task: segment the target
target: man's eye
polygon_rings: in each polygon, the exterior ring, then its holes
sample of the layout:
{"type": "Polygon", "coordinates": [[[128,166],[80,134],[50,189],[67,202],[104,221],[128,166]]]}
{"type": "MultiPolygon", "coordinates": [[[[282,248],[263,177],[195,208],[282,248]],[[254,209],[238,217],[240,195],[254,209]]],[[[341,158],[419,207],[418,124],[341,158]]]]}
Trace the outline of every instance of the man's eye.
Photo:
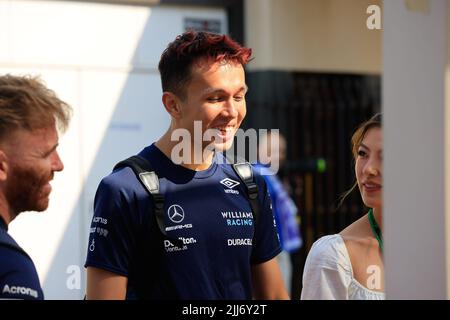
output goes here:
{"type": "Polygon", "coordinates": [[[243,100],[244,98],[244,96],[235,96],[234,99],[235,101],[239,102],[243,100]]]}
{"type": "Polygon", "coordinates": [[[207,98],[207,101],[210,102],[215,103],[213,102],[218,102],[222,99],[218,97],[210,97],[212,98],[207,98]]]}

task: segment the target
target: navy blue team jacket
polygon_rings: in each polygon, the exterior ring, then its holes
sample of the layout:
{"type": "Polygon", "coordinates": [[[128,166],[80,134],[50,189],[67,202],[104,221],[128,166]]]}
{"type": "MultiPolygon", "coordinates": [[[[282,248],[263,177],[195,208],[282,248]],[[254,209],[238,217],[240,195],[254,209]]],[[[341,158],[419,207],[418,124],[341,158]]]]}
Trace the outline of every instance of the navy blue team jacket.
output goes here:
{"type": "Polygon", "coordinates": [[[252,299],[251,266],[273,259],[281,250],[266,185],[262,176],[255,176],[259,191],[260,211],[256,229],[252,212],[243,183],[236,175],[230,165],[226,164],[222,154],[216,154],[212,165],[205,171],[194,171],[173,163],[153,143],[138,154],[150,161],[160,180],[160,187],[165,199],[164,217],[167,235],[183,240],[183,246],[175,246],[170,240],[163,238],[155,219],[153,201],[129,167],[116,170],[102,180],[96,193],[87,254],[86,266],[96,267],[128,277],[127,298],[166,299],[252,299]]]}
{"type": "Polygon", "coordinates": [[[44,298],[43,293],[36,270],[34,263],[28,255],[22,250],[11,236],[7,232],[7,225],[0,217],[0,299],[16,299],[41,300],[44,298]]]}

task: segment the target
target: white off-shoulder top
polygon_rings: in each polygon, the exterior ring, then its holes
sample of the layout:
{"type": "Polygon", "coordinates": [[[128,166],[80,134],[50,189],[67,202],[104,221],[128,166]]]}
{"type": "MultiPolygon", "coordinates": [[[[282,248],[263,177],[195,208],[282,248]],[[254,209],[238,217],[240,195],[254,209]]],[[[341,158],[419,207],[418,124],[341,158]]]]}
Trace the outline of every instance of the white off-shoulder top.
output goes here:
{"type": "Polygon", "coordinates": [[[358,282],[353,276],[353,272],[349,255],[343,239],[339,234],[335,234],[322,237],[313,244],[306,260],[303,276],[303,287],[301,297],[302,300],[309,300],[313,299],[318,300],[329,300],[333,299],[342,300],[381,300],[385,299],[385,293],[368,289],[358,282]]]}

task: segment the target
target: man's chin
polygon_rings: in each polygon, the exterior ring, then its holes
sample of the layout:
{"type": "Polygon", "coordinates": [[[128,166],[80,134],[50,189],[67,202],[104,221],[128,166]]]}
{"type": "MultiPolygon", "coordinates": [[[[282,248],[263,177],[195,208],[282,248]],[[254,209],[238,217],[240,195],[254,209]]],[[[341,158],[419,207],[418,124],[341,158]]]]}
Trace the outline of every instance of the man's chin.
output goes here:
{"type": "Polygon", "coordinates": [[[33,211],[41,212],[47,210],[47,209],[49,205],[49,199],[47,198],[48,199],[43,199],[37,203],[35,209],[33,211]]]}
{"type": "Polygon", "coordinates": [[[233,139],[229,139],[231,140],[226,142],[220,143],[215,143],[214,146],[216,152],[224,152],[228,150],[232,147],[233,143],[233,139]]]}

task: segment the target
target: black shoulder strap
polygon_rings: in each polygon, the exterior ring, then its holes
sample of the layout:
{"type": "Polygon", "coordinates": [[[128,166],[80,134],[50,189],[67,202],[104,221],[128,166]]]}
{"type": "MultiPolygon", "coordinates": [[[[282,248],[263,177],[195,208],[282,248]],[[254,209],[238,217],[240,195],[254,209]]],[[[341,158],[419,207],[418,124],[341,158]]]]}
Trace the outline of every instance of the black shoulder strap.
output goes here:
{"type": "Polygon", "coordinates": [[[253,172],[253,168],[251,164],[243,160],[238,159],[237,163],[232,163],[232,167],[237,175],[245,185],[248,197],[252,210],[254,216],[255,224],[258,220],[259,215],[260,207],[257,197],[258,197],[258,187],[255,181],[253,172]]]}
{"type": "Polygon", "coordinates": [[[165,229],[164,216],[164,196],[160,192],[159,179],[156,173],[152,168],[151,163],[141,156],[136,155],[128,158],[116,164],[113,170],[124,167],[130,167],[133,171],[138,179],[142,184],[152,198],[155,206],[155,216],[159,229],[164,236],[172,242],[176,247],[183,247],[183,242],[179,239],[169,237],[165,229]]]}
{"type": "Polygon", "coordinates": [[[31,260],[31,259],[27,253],[5,232],[7,231],[0,230],[0,245],[7,248],[12,249],[20,253],[25,256],[29,259],[31,260]]]}

